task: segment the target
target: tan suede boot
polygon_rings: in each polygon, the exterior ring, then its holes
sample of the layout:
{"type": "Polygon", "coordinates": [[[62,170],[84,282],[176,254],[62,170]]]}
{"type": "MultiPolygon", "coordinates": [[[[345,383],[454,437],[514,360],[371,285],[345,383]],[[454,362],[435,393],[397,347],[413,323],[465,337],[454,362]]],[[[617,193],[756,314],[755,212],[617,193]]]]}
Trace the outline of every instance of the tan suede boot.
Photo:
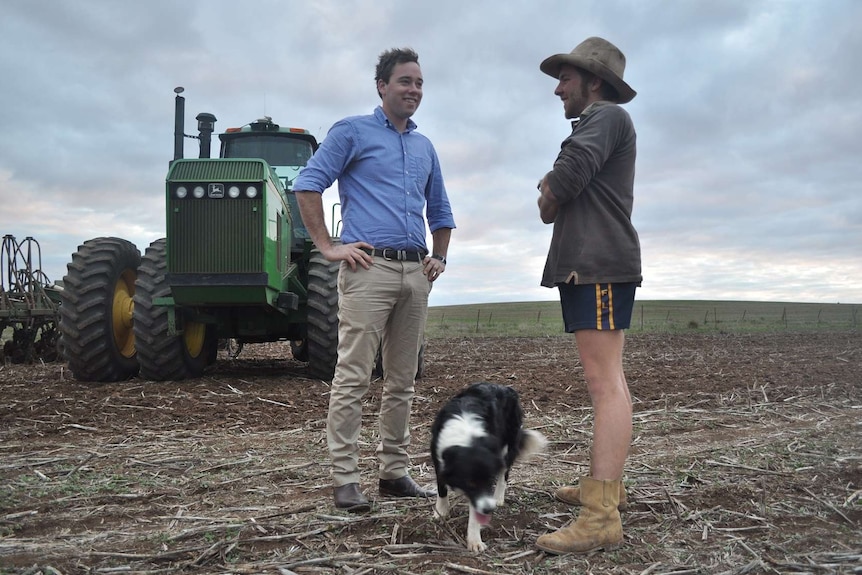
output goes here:
{"type": "MultiPolygon", "coordinates": [[[[580,488],[576,486],[565,486],[555,490],[555,497],[562,502],[575,506],[581,506],[580,495],[580,488]]],[[[626,511],[628,506],[627,499],[627,494],[624,483],[620,480],[619,501],[618,509],[621,511],[626,511]]]]}
{"type": "Polygon", "coordinates": [[[580,480],[580,500],[582,508],[576,521],[554,532],[540,536],[536,542],[537,547],[551,554],[584,553],[600,549],[609,550],[618,547],[623,541],[621,518],[618,510],[620,487],[620,481],[603,481],[583,476],[580,480]]]}

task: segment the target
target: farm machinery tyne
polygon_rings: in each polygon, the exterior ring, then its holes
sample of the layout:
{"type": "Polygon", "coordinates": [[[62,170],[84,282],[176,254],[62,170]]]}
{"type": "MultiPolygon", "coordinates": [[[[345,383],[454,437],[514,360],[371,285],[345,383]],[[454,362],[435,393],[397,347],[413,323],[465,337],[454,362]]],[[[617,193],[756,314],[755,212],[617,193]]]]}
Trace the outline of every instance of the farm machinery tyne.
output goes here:
{"type": "Polygon", "coordinates": [[[301,219],[291,183],[319,145],[307,130],[281,127],[267,117],[221,134],[219,158],[210,158],[210,145],[216,117],[205,112],[197,115],[199,136],[183,134],[185,100],[176,88],[174,155],[167,172],[165,194],[166,237],[154,240],[142,255],[133,243],[118,237],[101,237],[85,241],[73,255],[62,284],[60,314],[61,347],[74,378],[84,381],[119,381],[139,375],[150,380],[178,380],[200,376],[205,368],[217,360],[220,341],[233,340],[238,344],[290,340],[294,358],[308,362],[310,376],[330,380],[334,370],[337,347],[337,263],[329,262],[316,250],[301,219]],[[199,140],[200,158],[183,159],[184,137],[199,140]]]}
{"type": "Polygon", "coordinates": [[[27,237],[19,243],[13,235],[4,235],[0,249],[0,334],[3,342],[0,351],[0,358],[16,363],[30,363],[40,359],[47,362],[58,360],[58,310],[60,303],[60,288],[52,283],[41,269],[41,247],[33,237],[27,237]]]}

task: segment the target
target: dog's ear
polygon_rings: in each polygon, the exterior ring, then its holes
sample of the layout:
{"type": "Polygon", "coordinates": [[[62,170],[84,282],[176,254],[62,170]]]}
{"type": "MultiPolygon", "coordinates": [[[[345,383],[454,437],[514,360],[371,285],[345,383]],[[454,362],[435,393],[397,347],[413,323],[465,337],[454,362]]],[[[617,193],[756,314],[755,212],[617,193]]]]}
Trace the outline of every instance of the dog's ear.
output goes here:
{"type": "Polygon", "coordinates": [[[481,437],[477,442],[480,445],[485,449],[492,453],[497,454],[501,453],[502,449],[502,446],[499,438],[494,435],[489,434],[481,437]]]}
{"type": "Polygon", "coordinates": [[[498,452],[491,451],[486,452],[484,448],[476,448],[479,447],[475,445],[470,447],[460,446],[454,446],[447,449],[443,452],[443,467],[446,472],[450,474],[460,475],[465,477],[475,473],[490,461],[495,461],[498,456],[498,452]]]}
{"type": "Polygon", "coordinates": [[[444,466],[451,468],[458,460],[460,452],[464,450],[464,448],[460,446],[453,446],[446,449],[442,452],[442,459],[444,466]]]}
{"type": "Polygon", "coordinates": [[[463,473],[463,468],[465,461],[464,447],[458,446],[453,446],[443,451],[442,453],[440,469],[438,471],[440,475],[448,483],[463,473]]]}

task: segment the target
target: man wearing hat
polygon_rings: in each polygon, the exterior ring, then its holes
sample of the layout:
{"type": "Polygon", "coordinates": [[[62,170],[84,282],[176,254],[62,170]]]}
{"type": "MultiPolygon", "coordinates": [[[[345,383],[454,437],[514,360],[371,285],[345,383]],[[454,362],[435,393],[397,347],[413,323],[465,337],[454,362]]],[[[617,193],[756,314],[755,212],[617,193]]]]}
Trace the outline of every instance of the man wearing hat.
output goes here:
{"type": "Polygon", "coordinates": [[[555,494],[559,500],[582,507],[577,520],[555,532],[539,536],[537,546],[548,553],[581,553],[617,547],[623,540],[620,510],[626,507],[626,495],[621,478],[632,435],[632,405],[622,363],[625,329],[629,327],[636,289],[642,280],[639,238],[631,222],[637,137],[629,114],[619,105],[631,101],[637,93],[623,80],[625,57],[617,47],[602,38],[590,37],[569,53],[553,55],[540,64],[541,71],[559,80],[554,93],[562,100],[565,117],[573,120],[573,132],[563,142],[552,170],[540,180],[539,212],[543,223],[553,223],[553,233],[541,285],[559,289],[566,332],[574,334],[594,414],[589,476],[581,477],[578,486],[561,487],[555,494]]]}

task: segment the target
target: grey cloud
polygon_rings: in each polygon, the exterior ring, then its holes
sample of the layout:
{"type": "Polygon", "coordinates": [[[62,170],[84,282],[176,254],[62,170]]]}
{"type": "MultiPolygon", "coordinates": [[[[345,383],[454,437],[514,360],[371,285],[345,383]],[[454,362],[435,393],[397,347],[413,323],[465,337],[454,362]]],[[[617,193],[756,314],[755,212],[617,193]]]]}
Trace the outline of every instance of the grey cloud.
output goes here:
{"type": "MultiPolygon", "coordinates": [[[[242,125],[266,113],[282,124],[307,128],[322,139],[333,122],[343,116],[370,112],[377,104],[372,71],[378,53],[389,47],[411,45],[419,51],[427,87],[416,121],[437,146],[458,222],[450,252],[453,264],[431,297],[436,304],[554,298],[554,291],[537,287],[552,228],[538,222],[534,184],[549,168],[570,128],[553,93],[555,82],[537,69],[545,56],[570,50],[586,36],[601,35],[617,43],[627,54],[626,78],[640,94],[627,107],[636,124],[639,150],[634,218],[644,246],[644,297],[862,301],[862,259],[855,254],[862,238],[860,79],[856,71],[862,47],[862,4],[853,0],[737,0],[718,2],[663,1],[509,2],[446,0],[423,2],[321,0],[316,2],[189,0],[43,2],[9,0],[0,21],[0,126],[0,232],[41,237],[50,277],[58,277],[78,243],[96,235],[129,233],[141,249],[163,233],[163,186],[172,147],[174,86],[186,86],[186,133],[194,133],[194,115],[205,110],[218,116],[217,130],[242,125]],[[506,258],[521,258],[515,270],[506,258]]],[[[187,141],[186,155],[194,155],[194,141],[187,141]]]]}

